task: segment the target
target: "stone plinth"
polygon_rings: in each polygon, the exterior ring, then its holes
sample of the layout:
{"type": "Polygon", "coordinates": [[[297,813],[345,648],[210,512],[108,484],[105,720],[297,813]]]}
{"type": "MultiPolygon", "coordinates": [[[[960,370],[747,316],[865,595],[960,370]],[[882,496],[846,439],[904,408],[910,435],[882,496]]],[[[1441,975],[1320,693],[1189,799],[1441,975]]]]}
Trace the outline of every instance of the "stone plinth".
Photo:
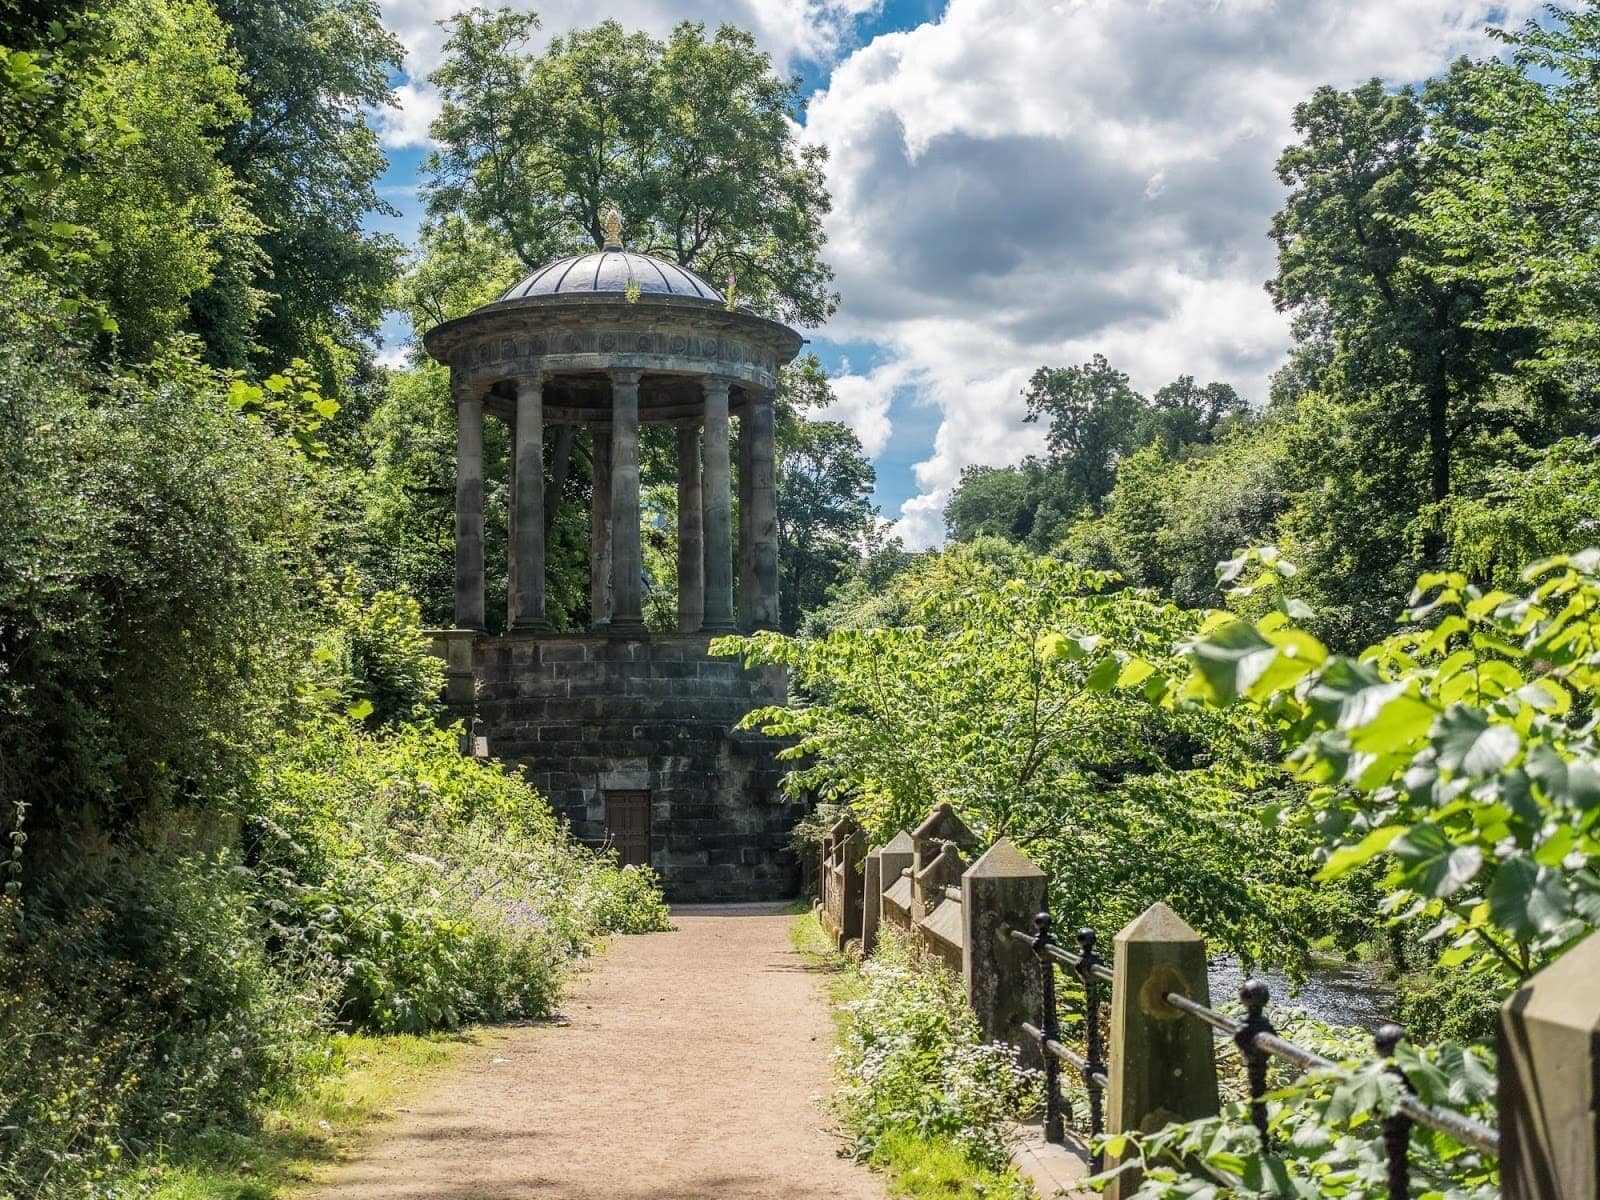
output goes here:
{"type": "Polygon", "coordinates": [[[784,700],[785,688],[781,671],[746,671],[736,659],[708,657],[706,635],[668,634],[626,639],[602,634],[480,636],[471,643],[476,702],[451,704],[451,716],[474,721],[473,733],[487,739],[490,755],[519,764],[580,840],[596,846],[606,843],[606,792],[648,792],[650,863],[661,875],[669,898],[680,902],[787,898],[796,893],[799,867],[787,846],[800,807],[786,802],[778,789],[784,770],[774,757],[781,743],[733,728],[752,709],[784,700]]]}

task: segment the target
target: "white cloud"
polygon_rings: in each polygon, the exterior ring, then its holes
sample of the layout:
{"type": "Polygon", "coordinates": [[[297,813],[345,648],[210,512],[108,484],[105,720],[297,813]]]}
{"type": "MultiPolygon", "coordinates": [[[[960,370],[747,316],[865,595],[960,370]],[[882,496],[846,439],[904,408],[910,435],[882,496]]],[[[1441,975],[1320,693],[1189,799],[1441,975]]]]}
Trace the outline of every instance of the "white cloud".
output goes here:
{"type": "Polygon", "coordinates": [[[843,306],[826,332],[834,341],[875,341],[890,356],[865,380],[848,377],[853,419],[887,434],[888,414],[875,408],[879,380],[913,384],[943,417],[929,457],[914,469],[919,492],[900,512],[900,533],[914,546],[942,539],[942,507],[963,465],[1012,461],[1038,444],[1039,430],[1023,424],[1020,390],[1034,366],[1077,362],[1101,350],[1147,391],[1182,373],[1227,380],[1258,401],[1289,340],[1261,285],[1274,271],[1267,226],[1283,195],[1272,165],[1291,135],[1291,108],[1322,82],[1348,87],[1375,74],[1392,81],[1421,80],[1463,53],[1492,53],[1487,23],[1516,24],[1536,8],[1532,0],[951,0],[940,22],[878,37],[839,64],[811,107],[806,135],[829,146],[834,211],[827,228],[843,306]]]}
{"type": "Polygon", "coordinates": [[[822,415],[826,419],[841,421],[850,427],[860,440],[867,456],[874,459],[884,451],[891,433],[890,409],[895,393],[911,382],[909,365],[903,362],[893,362],[876,368],[864,375],[846,370],[831,380],[836,400],[822,415]]]}
{"type": "Polygon", "coordinates": [[[384,147],[391,149],[425,147],[431,144],[429,128],[441,111],[441,102],[437,93],[425,84],[407,82],[395,88],[396,104],[374,110],[368,116],[384,147]]]}
{"type": "MultiPolygon", "coordinates": [[[[877,11],[883,0],[614,0],[598,7],[590,0],[513,0],[510,7],[536,10],[542,23],[528,49],[538,53],[552,37],[614,18],[626,28],[663,36],[684,19],[704,23],[712,30],[724,22],[752,32],[780,71],[792,71],[798,62],[829,63],[846,48],[857,18],[877,11]]],[[[401,111],[379,114],[376,123],[385,145],[394,148],[429,144],[425,133],[440,104],[426,77],[439,64],[446,34],[439,24],[464,6],[454,3],[441,5],[435,0],[382,0],[383,23],[399,38],[406,50],[409,81],[400,91],[401,111]]]]}

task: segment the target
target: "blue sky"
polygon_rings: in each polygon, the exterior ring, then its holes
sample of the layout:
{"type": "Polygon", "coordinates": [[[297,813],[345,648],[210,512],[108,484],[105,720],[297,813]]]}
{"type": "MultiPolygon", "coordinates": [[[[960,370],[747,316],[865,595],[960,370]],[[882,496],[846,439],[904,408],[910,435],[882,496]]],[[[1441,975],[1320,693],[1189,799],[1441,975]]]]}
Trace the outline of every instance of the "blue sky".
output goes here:
{"type": "MultiPolygon", "coordinates": [[[[879,508],[915,548],[942,539],[942,508],[963,466],[1014,461],[1038,446],[1039,430],[1023,422],[1022,384],[1037,365],[1079,362],[1101,351],[1147,392],[1182,374],[1230,382],[1258,403],[1288,344],[1287,330],[1261,288],[1274,266],[1266,228],[1282,197],[1271,167],[1289,138],[1292,106],[1322,82],[1349,87],[1375,74],[1396,83],[1426,79],[1458,55],[1492,53],[1486,27],[1533,15],[1531,0],[1018,0],[552,0],[538,5],[545,37],[609,17],[659,35],[683,18],[748,27],[783,70],[800,75],[810,104],[802,136],[829,146],[829,256],[843,302],[825,328],[807,331],[840,394],[834,415],[853,426],[877,464],[879,508]]],[[[434,99],[425,78],[440,53],[437,20],[454,9],[428,0],[383,0],[384,18],[410,51],[399,111],[379,120],[391,161],[383,193],[402,215],[372,221],[412,244],[421,215],[416,193],[434,99]]]]}

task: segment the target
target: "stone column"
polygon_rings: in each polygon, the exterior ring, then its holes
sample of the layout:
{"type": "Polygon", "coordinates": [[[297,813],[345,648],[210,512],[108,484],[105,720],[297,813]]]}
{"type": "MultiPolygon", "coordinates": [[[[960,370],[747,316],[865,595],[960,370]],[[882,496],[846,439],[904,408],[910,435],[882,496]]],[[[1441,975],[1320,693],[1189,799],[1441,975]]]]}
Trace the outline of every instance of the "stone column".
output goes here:
{"type": "Polygon", "coordinates": [[[638,393],[641,371],[611,371],[612,395],[611,529],[612,586],[611,631],[622,633],[643,632],[641,574],[638,393]]]}
{"type": "Polygon", "coordinates": [[[739,465],[737,485],[739,502],[737,562],[738,574],[737,605],[739,630],[747,632],[755,628],[753,601],[756,591],[754,572],[755,560],[751,521],[752,514],[751,487],[753,476],[751,460],[750,411],[748,406],[740,418],[739,435],[739,465]]]}
{"type": "Polygon", "coordinates": [[[705,403],[704,440],[704,477],[705,597],[702,630],[709,632],[731,632],[734,628],[732,562],[729,437],[729,384],[727,380],[708,377],[703,380],[705,403]]]}
{"type": "Polygon", "coordinates": [[[611,612],[610,576],[611,572],[610,510],[611,492],[611,426],[597,425],[592,427],[593,482],[590,513],[591,563],[590,597],[591,629],[602,630],[609,623],[611,612]]]}
{"type": "Polygon", "coordinates": [[[700,434],[697,427],[690,425],[677,428],[678,505],[678,584],[677,609],[678,631],[688,633],[700,631],[704,613],[704,544],[703,531],[700,434]]]}
{"type": "Polygon", "coordinates": [[[745,624],[751,629],[777,629],[779,625],[779,572],[775,498],[775,437],[773,404],[770,396],[752,396],[742,435],[750,446],[747,459],[751,480],[747,490],[749,516],[745,526],[751,539],[751,592],[745,624]]]}
{"type": "Polygon", "coordinates": [[[483,455],[483,396],[485,388],[473,385],[457,385],[453,390],[458,420],[455,537],[455,623],[457,627],[481,631],[485,628],[484,502],[483,455]]]}
{"type": "Polygon", "coordinates": [[[513,477],[511,525],[511,609],[507,623],[512,632],[540,632],[549,630],[545,607],[545,544],[543,446],[542,377],[536,372],[516,377],[516,417],[514,426],[513,477]]]}

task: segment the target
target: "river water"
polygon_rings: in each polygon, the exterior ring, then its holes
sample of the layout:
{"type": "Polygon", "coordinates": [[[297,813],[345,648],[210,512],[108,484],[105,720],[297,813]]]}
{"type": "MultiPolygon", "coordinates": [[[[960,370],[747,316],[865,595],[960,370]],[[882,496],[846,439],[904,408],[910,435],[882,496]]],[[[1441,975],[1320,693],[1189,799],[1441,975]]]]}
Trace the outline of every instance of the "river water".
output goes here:
{"type": "MultiPolygon", "coordinates": [[[[1266,969],[1252,972],[1253,977],[1265,980],[1272,995],[1267,1011],[1269,1019],[1275,1009],[1285,1005],[1301,1008],[1314,1018],[1330,1025],[1353,1026],[1371,1031],[1392,1018],[1393,988],[1381,978],[1381,967],[1374,963],[1325,961],[1313,962],[1307,977],[1297,988],[1287,977],[1266,969]]],[[[1209,964],[1209,982],[1213,1005],[1236,1000],[1243,975],[1237,959],[1219,958],[1209,964]]]]}

